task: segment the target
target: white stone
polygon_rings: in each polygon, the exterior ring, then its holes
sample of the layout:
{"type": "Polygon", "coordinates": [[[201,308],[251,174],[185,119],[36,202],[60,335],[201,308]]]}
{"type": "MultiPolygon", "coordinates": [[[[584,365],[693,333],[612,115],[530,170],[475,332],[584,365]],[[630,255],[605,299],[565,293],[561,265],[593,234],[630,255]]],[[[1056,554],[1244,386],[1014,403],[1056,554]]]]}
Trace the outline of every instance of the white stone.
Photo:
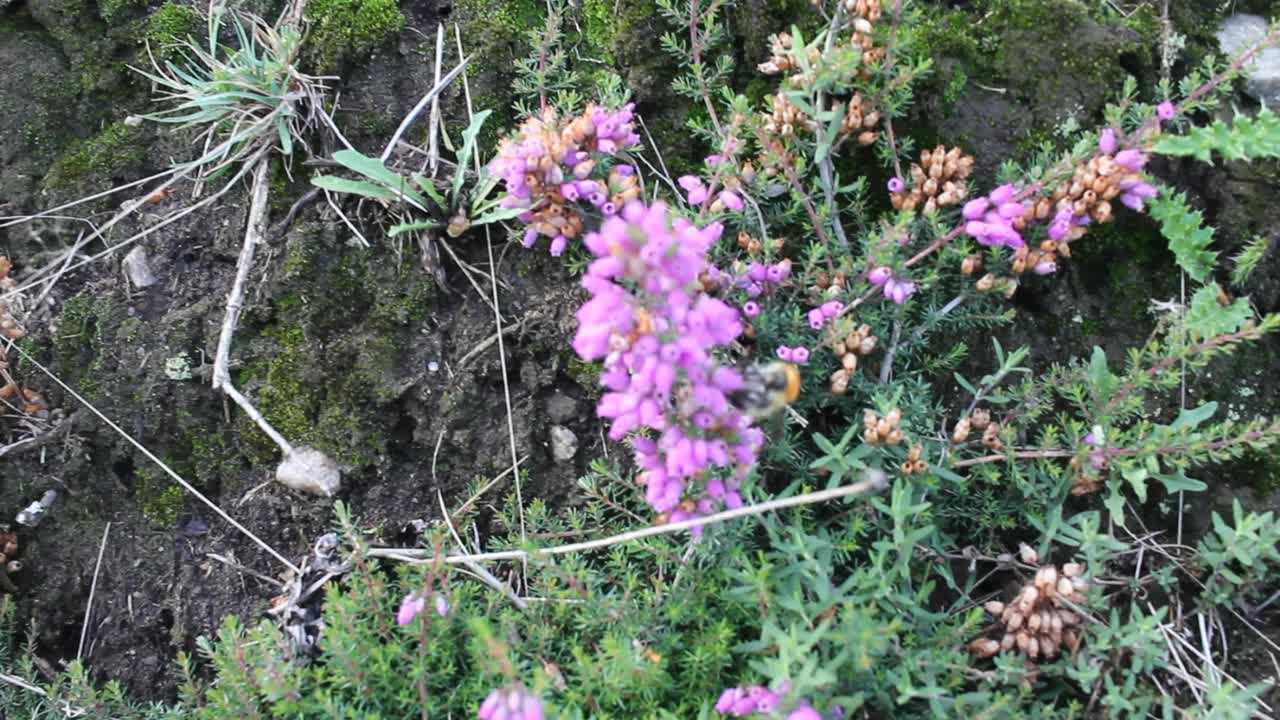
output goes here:
{"type": "Polygon", "coordinates": [[[277,468],[276,479],[286,486],[297,491],[329,498],[341,488],[341,473],[337,463],[320,451],[309,447],[298,447],[283,460],[277,468]]]}
{"type": "MultiPolygon", "coordinates": [[[[1248,93],[1272,109],[1280,105],[1280,48],[1271,46],[1256,54],[1252,60],[1243,67],[1246,79],[1245,89],[1248,93]]],[[[1222,52],[1229,58],[1234,58],[1255,45],[1265,36],[1268,29],[1268,22],[1260,16],[1247,14],[1237,14],[1224,19],[1216,34],[1222,52]]]]}
{"type": "Polygon", "coordinates": [[[151,269],[146,251],[142,246],[135,246],[126,256],[122,263],[126,275],[133,286],[139,289],[149,287],[157,283],[157,279],[151,269]]]}
{"type": "Polygon", "coordinates": [[[574,432],[562,425],[553,425],[550,429],[550,440],[553,460],[557,462],[567,462],[575,456],[578,449],[578,440],[574,432]]]}

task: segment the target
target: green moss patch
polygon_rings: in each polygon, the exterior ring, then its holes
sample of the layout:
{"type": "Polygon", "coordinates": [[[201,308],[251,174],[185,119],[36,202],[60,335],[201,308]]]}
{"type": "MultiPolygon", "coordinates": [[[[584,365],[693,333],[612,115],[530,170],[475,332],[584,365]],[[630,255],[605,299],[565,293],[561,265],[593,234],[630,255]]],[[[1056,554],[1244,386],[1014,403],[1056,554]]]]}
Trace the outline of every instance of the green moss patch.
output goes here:
{"type": "Polygon", "coordinates": [[[395,0],[312,0],[306,7],[306,18],[310,26],[303,57],[312,70],[324,75],[339,72],[345,65],[365,59],[386,41],[390,35],[400,32],[405,27],[405,19],[395,0]]]}
{"type": "Polygon", "coordinates": [[[44,181],[44,188],[59,198],[68,193],[80,194],[90,191],[104,190],[110,187],[113,179],[140,165],[145,158],[145,143],[148,133],[140,127],[131,127],[117,121],[92,138],[74,143],[51,167],[44,181]]]}
{"type": "Polygon", "coordinates": [[[190,7],[173,2],[166,2],[147,18],[143,36],[157,58],[172,58],[177,56],[176,44],[193,36],[200,30],[202,23],[200,15],[190,7]]]}

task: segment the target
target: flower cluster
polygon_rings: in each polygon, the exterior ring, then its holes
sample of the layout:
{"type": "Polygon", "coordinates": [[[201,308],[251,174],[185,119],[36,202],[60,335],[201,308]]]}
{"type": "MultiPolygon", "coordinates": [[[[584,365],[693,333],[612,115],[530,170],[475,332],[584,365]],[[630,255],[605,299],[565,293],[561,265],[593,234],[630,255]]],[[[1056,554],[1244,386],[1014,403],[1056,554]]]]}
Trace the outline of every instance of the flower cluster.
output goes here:
{"type": "MultiPolygon", "coordinates": [[[[747,717],[755,715],[782,717],[780,706],[787,689],[777,692],[763,686],[753,686],[745,688],[728,688],[720,696],[714,708],[720,714],[735,717],[747,717]]],[[[823,716],[805,701],[801,701],[785,716],[785,720],[823,720],[823,716]]],[[[843,717],[843,712],[838,709],[832,713],[832,719],[843,717]]]]}
{"type": "MultiPolygon", "coordinates": [[[[1070,257],[1069,243],[1084,237],[1091,222],[1106,223],[1114,219],[1113,200],[1139,213],[1145,209],[1145,201],[1157,194],[1156,188],[1143,179],[1141,172],[1149,158],[1144,152],[1135,148],[1122,148],[1114,130],[1107,128],[1100,133],[1097,153],[1077,166],[1069,179],[1059,184],[1052,193],[1031,203],[1015,202],[1016,190],[1012,185],[1000,186],[987,197],[972,200],[964,206],[965,232],[987,246],[1004,246],[1014,249],[1011,270],[1014,276],[1029,271],[1039,275],[1056,273],[1059,256],[1070,257]],[[1033,223],[1047,223],[1046,238],[1033,248],[1026,243],[1022,233],[1033,223]]],[[[1001,292],[1010,297],[1017,288],[1017,281],[989,273],[977,282],[980,292],[1001,292]]],[[[981,268],[981,260],[972,256],[962,261],[962,273],[972,274],[981,268]]],[[[1162,121],[1177,114],[1172,105],[1165,102],[1157,112],[1162,121]]]]}
{"type": "Polygon", "coordinates": [[[962,443],[967,441],[972,431],[976,430],[982,433],[981,443],[988,449],[997,451],[1003,449],[1003,443],[999,436],[1002,427],[1000,423],[991,420],[990,411],[986,409],[977,409],[970,416],[959,419],[953,431],[952,440],[956,443],[962,443]]]}
{"type": "Polygon", "coordinates": [[[569,240],[584,232],[585,219],[580,205],[585,203],[603,215],[611,215],[628,202],[639,197],[640,188],[632,166],[617,164],[605,175],[600,170],[600,160],[638,143],[639,139],[633,128],[633,106],[629,104],[613,113],[590,104],[581,116],[562,124],[552,110],[524,122],[514,138],[503,139],[489,169],[505,182],[507,194],[501,201],[502,207],[525,209],[518,219],[527,224],[522,243],[529,248],[543,235],[551,238],[551,255],[563,254],[569,240]]]}
{"type": "Polygon", "coordinates": [[[579,326],[572,345],[583,360],[605,360],[600,382],[606,388],[596,412],[610,421],[609,436],[617,441],[633,431],[648,430],[657,435],[633,434],[632,443],[648,503],[660,514],[660,521],[679,521],[709,513],[718,505],[740,507],[739,485],[754,463],[765,436],[728,399],[744,382],[740,372],[717,364],[711,352],[736,340],[744,329],[736,309],[705,293],[699,279],[706,265],[706,253],[723,231],[719,223],[700,228],[680,218],[671,219],[664,204],[631,203],[584,239],[594,258],[581,282],[592,298],[577,311],[579,326]],[[715,467],[733,467],[727,480],[714,476],[715,467]]]}
{"type": "MultiPolygon", "coordinates": [[[[749,233],[744,231],[739,233],[738,238],[738,244],[741,249],[747,252],[749,256],[755,257],[763,253],[766,248],[774,252],[778,252],[782,250],[784,245],[784,240],[780,238],[767,239],[767,246],[765,241],[754,237],[749,233]]],[[[787,261],[789,266],[791,261],[787,261]]]]}
{"type": "Polygon", "coordinates": [[[805,347],[801,346],[799,347],[779,346],[776,350],[776,354],[779,359],[799,365],[807,364],[811,352],[805,347]]]}
{"type": "MultiPolygon", "coordinates": [[[[7,575],[19,573],[23,568],[23,563],[18,559],[19,549],[18,537],[17,533],[7,530],[0,531],[0,575],[8,579],[7,575]]],[[[11,586],[4,589],[10,590],[11,586]]],[[[0,586],[5,585],[1,581],[0,586]]]]}
{"type": "Polygon", "coordinates": [[[863,420],[864,426],[863,438],[866,443],[872,445],[896,445],[902,442],[904,436],[899,426],[901,419],[901,410],[893,407],[885,416],[881,417],[871,410],[865,411],[863,420]]]}
{"type": "Polygon", "coordinates": [[[478,712],[478,720],[543,720],[545,713],[541,699],[520,685],[516,684],[505,688],[495,689],[484,700],[478,712]]]}
{"type": "Polygon", "coordinates": [[[879,135],[874,130],[881,118],[880,113],[872,101],[855,92],[850,98],[842,123],[842,134],[847,135],[856,135],[856,139],[859,144],[865,146],[874,143],[879,135]]]}
{"type": "MultiPolygon", "coordinates": [[[[679,178],[677,182],[686,191],[686,201],[693,206],[702,206],[710,200],[712,191],[698,176],[687,175],[679,178]]],[[[735,211],[741,211],[744,207],[744,202],[738,193],[728,188],[717,193],[716,198],[711,204],[710,209],[714,212],[718,212],[724,209],[735,211]]]]}
{"type": "Polygon", "coordinates": [[[939,145],[932,150],[922,150],[919,164],[912,164],[910,171],[912,184],[908,191],[904,179],[896,177],[890,180],[888,186],[892,206],[896,209],[909,211],[921,208],[927,213],[931,213],[942,207],[957,205],[968,195],[967,179],[972,172],[975,160],[972,155],[964,155],[959,147],[949,148],[939,145]]]}
{"type": "Polygon", "coordinates": [[[872,285],[880,287],[884,297],[899,305],[903,304],[907,299],[916,292],[917,287],[913,282],[893,277],[892,270],[886,266],[880,266],[869,271],[867,278],[872,285]]]}
{"type": "Polygon", "coordinates": [[[870,325],[862,324],[843,338],[837,337],[830,341],[830,346],[841,362],[841,367],[832,374],[830,380],[830,389],[833,394],[842,395],[846,393],[852,376],[858,366],[858,357],[868,355],[873,352],[877,344],[877,339],[871,332],[870,325]]]}
{"type": "Polygon", "coordinates": [[[922,459],[923,447],[918,443],[911,446],[908,450],[907,456],[904,462],[900,464],[900,469],[904,475],[912,475],[922,473],[928,471],[928,463],[922,459]]]}
{"type": "MultiPolygon", "coordinates": [[[[410,623],[417,615],[426,609],[426,598],[418,593],[408,593],[403,599],[397,614],[397,624],[402,626],[410,623]]],[[[437,595],[434,602],[436,614],[442,617],[446,617],[450,609],[447,599],[442,595],[437,595]]]]}
{"type": "Polygon", "coordinates": [[[782,93],[778,93],[768,98],[771,105],[771,112],[765,115],[763,119],[763,127],[766,133],[772,136],[787,137],[794,135],[798,129],[810,132],[816,132],[819,126],[816,120],[810,117],[782,93]]]}
{"type": "Polygon", "coordinates": [[[1021,247],[1026,244],[1021,233],[1025,227],[1029,208],[1022,202],[1015,200],[1017,191],[1011,183],[995,188],[988,196],[971,200],[964,206],[962,214],[966,222],[964,231],[984,246],[1005,246],[1011,248],[1021,247]]]}
{"type": "MultiPolygon", "coordinates": [[[[11,309],[7,303],[0,303],[0,335],[9,340],[19,340],[25,336],[26,332],[14,316],[11,309]]],[[[12,263],[7,256],[0,255],[0,290],[10,291],[17,287],[16,281],[9,275],[12,269],[12,263]]]]}
{"type": "MultiPolygon", "coordinates": [[[[1083,567],[1075,563],[1067,563],[1060,568],[1052,565],[1040,566],[1032,580],[1026,583],[1013,602],[1007,604],[997,601],[986,602],[985,609],[1000,620],[1005,632],[1000,639],[978,638],[970,643],[969,650],[978,657],[988,657],[1017,648],[1033,661],[1042,656],[1047,659],[1056,657],[1063,645],[1073,653],[1079,648],[1081,636],[1077,628],[1083,619],[1072,609],[1086,601],[1083,591],[1089,583],[1082,577],[1083,567]]],[[[1021,559],[1028,564],[1039,565],[1037,552],[1024,544],[1021,548],[1021,559]]]]}
{"type": "Polygon", "coordinates": [[[837,317],[844,308],[843,303],[833,300],[824,303],[819,307],[811,309],[807,314],[807,318],[811,328],[815,330],[821,330],[830,319],[837,317]]]}
{"type": "Polygon", "coordinates": [[[775,692],[766,687],[757,685],[747,688],[728,688],[722,693],[715,706],[715,710],[719,713],[739,717],[746,717],[757,713],[768,714],[778,709],[781,699],[780,693],[775,692]]]}

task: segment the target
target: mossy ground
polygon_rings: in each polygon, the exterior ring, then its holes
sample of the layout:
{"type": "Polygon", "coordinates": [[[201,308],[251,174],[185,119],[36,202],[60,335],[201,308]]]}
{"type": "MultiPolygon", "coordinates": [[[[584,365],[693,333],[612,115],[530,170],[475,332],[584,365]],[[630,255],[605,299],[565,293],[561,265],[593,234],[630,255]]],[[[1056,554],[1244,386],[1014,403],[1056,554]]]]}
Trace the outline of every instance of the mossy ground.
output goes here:
{"type": "Polygon", "coordinates": [[[305,12],[310,28],[304,56],[308,64],[317,74],[334,74],[342,70],[347,64],[357,62],[366,58],[404,28],[405,19],[395,0],[313,0],[307,4],[305,12]]]}
{"type": "Polygon", "coordinates": [[[53,164],[45,178],[44,189],[58,197],[86,194],[113,186],[115,181],[139,166],[146,157],[145,140],[152,135],[148,128],[130,126],[116,121],[92,138],[76,142],[53,164]]]}
{"type": "Polygon", "coordinates": [[[163,4],[148,16],[143,34],[144,40],[150,45],[152,53],[159,59],[176,59],[181,56],[175,44],[198,35],[203,25],[201,15],[188,6],[170,1],[163,4]]]}
{"type": "MultiPolygon", "coordinates": [[[[236,374],[236,382],[250,392],[268,421],[295,444],[309,444],[332,454],[340,463],[357,468],[375,464],[386,451],[388,423],[383,409],[398,396],[399,362],[405,349],[402,331],[408,324],[422,320],[431,308],[433,291],[429,280],[408,266],[401,272],[379,251],[350,246],[335,247],[315,237],[291,241],[267,316],[252,344],[253,355],[236,374]]],[[[256,462],[265,465],[276,448],[246,420],[240,426],[252,442],[256,462]]]]}

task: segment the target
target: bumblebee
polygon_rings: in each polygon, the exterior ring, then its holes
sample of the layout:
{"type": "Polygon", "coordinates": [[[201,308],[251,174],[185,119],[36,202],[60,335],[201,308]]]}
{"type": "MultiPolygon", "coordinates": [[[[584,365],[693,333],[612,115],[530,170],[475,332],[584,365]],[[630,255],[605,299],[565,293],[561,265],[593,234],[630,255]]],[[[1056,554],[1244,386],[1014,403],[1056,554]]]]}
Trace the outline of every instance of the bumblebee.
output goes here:
{"type": "Polygon", "coordinates": [[[741,388],[729,394],[729,401],[746,415],[758,419],[766,418],[774,415],[794,402],[798,398],[801,388],[801,376],[798,368],[793,363],[779,361],[749,365],[742,370],[744,382],[741,388]]]}

